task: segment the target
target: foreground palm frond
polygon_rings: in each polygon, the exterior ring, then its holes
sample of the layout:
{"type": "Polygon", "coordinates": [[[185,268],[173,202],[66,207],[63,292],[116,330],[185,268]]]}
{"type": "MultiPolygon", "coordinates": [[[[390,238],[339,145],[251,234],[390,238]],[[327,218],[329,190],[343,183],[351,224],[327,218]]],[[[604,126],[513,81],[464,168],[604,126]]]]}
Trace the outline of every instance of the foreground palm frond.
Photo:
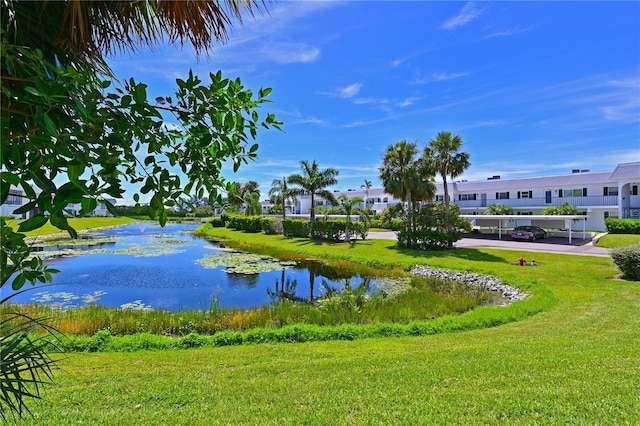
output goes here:
{"type": "Polygon", "coordinates": [[[0,417],[6,422],[9,415],[21,417],[26,413],[31,413],[27,405],[28,399],[39,399],[43,384],[52,382],[52,371],[57,361],[48,354],[45,349],[51,346],[51,341],[47,337],[56,336],[57,332],[46,324],[44,319],[40,318],[36,319],[17,313],[4,314],[0,324],[0,417]],[[33,331],[37,329],[47,331],[34,337],[33,331]]]}

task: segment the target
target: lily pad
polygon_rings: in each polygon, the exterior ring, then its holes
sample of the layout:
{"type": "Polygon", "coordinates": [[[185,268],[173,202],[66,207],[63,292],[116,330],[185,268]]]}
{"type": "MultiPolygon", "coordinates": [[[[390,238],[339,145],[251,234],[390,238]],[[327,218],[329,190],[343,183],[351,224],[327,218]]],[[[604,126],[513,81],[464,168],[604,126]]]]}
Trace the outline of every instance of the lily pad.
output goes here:
{"type": "Polygon", "coordinates": [[[222,266],[226,267],[225,272],[239,274],[257,274],[261,272],[266,272],[278,270],[296,265],[298,263],[291,261],[283,261],[267,256],[249,253],[235,252],[226,251],[217,253],[209,254],[202,258],[194,261],[204,267],[213,269],[222,266]]]}

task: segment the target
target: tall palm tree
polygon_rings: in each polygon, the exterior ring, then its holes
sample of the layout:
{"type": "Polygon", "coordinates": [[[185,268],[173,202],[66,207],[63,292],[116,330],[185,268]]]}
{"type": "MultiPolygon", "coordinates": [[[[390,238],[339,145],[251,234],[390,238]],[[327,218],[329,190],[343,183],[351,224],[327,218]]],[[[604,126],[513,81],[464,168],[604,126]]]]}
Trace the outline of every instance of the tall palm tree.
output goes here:
{"type": "Polygon", "coordinates": [[[401,141],[388,147],[383,160],[383,166],[379,168],[380,177],[382,181],[385,191],[400,199],[408,205],[408,211],[413,213],[415,205],[421,201],[432,199],[435,192],[435,188],[432,177],[426,168],[423,160],[415,158],[418,152],[416,144],[405,140],[401,141]]]}
{"type": "Polygon", "coordinates": [[[454,179],[459,176],[470,166],[469,157],[469,153],[465,152],[459,152],[463,142],[462,138],[458,135],[454,135],[450,132],[439,132],[436,137],[430,141],[428,146],[425,148],[423,156],[428,168],[435,173],[439,173],[443,180],[445,208],[448,215],[450,201],[447,181],[447,177],[454,179]]]}
{"type": "Polygon", "coordinates": [[[282,214],[283,220],[286,219],[286,202],[290,200],[295,203],[296,199],[295,195],[292,193],[292,189],[288,185],[287,180],[284,176],[282,179],[273,179],[272,186],[269,192],[270,197],[275,201],[281,203],[282,209],[282,214]]]}
{"type": "Polygon", "coordinates": [[[365,209],[366,207],[368,202],[369,196],[369,191],[372,187],[372,182],[368,180],[365,179],[364,183],[365,184],[361,185],[361,189],[364,189],[365,193],[365,197],[366,197],[364,201],[365,203],[365,209]]]}
{"type": "Polygon", "coordinates": [[[337,184],[337,178],[339,171],[333,168],[328,168],[321,171],[316,161],[309,162],[305,160],[301,162],[302,174],[294,174],[288,177],[288,183],[292,185],[296,185],[300,188],[292,188],[291,192],[293,196],[302,195],[310,195],[311,199],[310,218],[311,221],[315,220],[315,196],[318,195],[333,204],[337,204],[337,201],[332,193],[325,188],[337,184]]]}

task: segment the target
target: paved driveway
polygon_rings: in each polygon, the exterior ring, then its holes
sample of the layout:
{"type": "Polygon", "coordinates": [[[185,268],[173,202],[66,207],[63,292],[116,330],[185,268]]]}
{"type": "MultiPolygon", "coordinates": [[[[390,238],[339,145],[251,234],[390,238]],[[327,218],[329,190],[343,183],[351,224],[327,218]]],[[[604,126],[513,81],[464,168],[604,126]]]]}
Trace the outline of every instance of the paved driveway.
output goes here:
{"type": "MultiPolygon", "coordinates": [[[[478,235],[472,234],[470,235],[465,235],[462,239],[455,243],[455,247],[475,247],[504,249],[516,251],[544,252],[564,254],[584,255],[605,257],[609,257],[609,249],[595,246],[591,242],[573,238],[572,244],[569,244],[567,238],[550,238],[534,242],[516,241],[504,236],[500,241],[496,235],[478,235]]],[[[369,232],[368,238],[375,239],[396,239],[396,232],[369,232]]]]}

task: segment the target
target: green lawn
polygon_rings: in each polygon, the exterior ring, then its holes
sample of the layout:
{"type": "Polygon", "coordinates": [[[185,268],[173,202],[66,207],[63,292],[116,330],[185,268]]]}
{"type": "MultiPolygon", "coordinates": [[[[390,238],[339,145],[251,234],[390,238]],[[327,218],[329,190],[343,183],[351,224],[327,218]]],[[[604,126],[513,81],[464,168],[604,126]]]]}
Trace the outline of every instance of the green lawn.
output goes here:
{"type": "Polygon", "coordinates": [[[396,249],[393,241],[360,241],[355,245],[314,242],[299,239],[235,233],[226,229],[215,229],[210,232],[275,249],[286,249],[319,257],[342,258],[385,266],[409,267],[415,263],[494,274],[508,283],[523,283],[549,289],[557,301],[550,309],[517,322],[486,329],[421,337],[384,338],[291,344],[269,344],[186,350],[69,354],[55,374],[55,384],[48,387],[44,399],[31,406],[35,417],[20,424],[56,425],[65,424],[191,424],[544,424],[639,424],[640,414],[640,283],[617,280],[618,272],[609,258],[534,253],[539,267],[519,267],[508,264],[527,252],[484,249],[461,249],[448,252],[420,253],[396,249]]]}
{"type": "Polygon", "coordinates": [[[607,234],[599,239],[596,245],[600,247],[612,248],[629,245],[640,244],[640,235],[630,234],[607,234]]]}
{"type": "MultiPolygon", "coordinates": [[[[84,218],[69,218],[68,222],[72,227],[78,231],[95,228],[99,228],[122,225],[134,222],[137,220],[126,217],[86,217],[84,218]]],[[[67,232],[59,229],[47,222],[44,226],[35,230],[23,233],[28,237],[41,237],[53,234],[63,233],[67,234],[67,232]]],[[[13,227],[17,228],[22,221],[20,220],[10,220],[6,223],[13,227]]]]}

